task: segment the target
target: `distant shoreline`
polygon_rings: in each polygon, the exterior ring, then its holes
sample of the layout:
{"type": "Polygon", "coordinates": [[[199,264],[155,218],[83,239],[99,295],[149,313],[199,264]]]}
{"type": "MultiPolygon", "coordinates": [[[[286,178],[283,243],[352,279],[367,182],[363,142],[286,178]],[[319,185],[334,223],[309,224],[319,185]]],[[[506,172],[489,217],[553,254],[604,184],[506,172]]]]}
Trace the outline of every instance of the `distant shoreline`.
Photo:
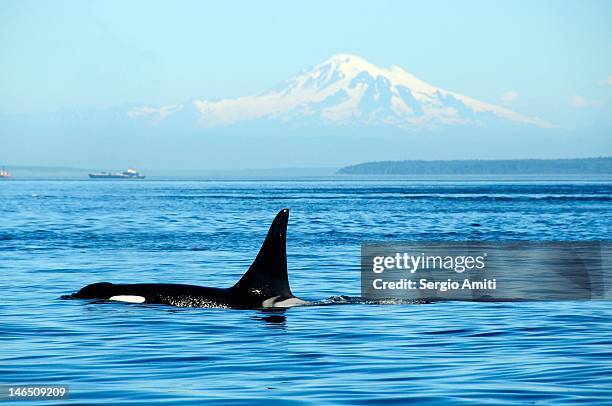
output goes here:
{"type": "Polygon", "coordinates": [[[336,172],[340,175],[377,175],[381,176],[394,175],[453,175],[457,176],[470,175],[584,175],[612,175],[612,157],[600,157],[596,158],[556,159],[524,159],[502,160],[455,160],[421,161],[417,160],[403,161],[385,161],[369,162],[343,167],[336,172]]]}
{"type": "Polygon", "coordinates": [[[600,158],[493,160],[390,161],[370,162],[338,168],[328,167],[309,167],[222,170],[204,169],[186,170],[145,168],[140,172],[147,176],[145,180],[127,179],[112,180],[100,179],[89,179],[88,174],[99,170],[69,167],[33,166],[5,166],[11,171],[12,177],[7,181],[32,180],[66,180],[94,182],[108,182],[112,181],[126,183],[148,181],[327,181],[372,181],[376,180],[443,181],[558,181],[607,180],[612,179],[612,157],[600,158]]]}

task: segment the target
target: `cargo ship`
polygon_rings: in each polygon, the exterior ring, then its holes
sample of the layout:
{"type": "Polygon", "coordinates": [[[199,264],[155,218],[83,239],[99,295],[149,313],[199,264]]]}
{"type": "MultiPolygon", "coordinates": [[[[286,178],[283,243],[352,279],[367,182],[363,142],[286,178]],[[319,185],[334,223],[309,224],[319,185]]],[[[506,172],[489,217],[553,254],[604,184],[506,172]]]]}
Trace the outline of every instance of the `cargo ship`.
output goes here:
{"type": "Polygon", "coordinates": [[[92,179],[145,179],[145,176],[140,173],[134,169],[130,168],[125,171],[121,172],[106,172],[90,173],[89,176],[92,179]]]}
{"type": "Polygon", "coordinates": [[[3,167],[0,170],[0,179],[9,179],[11,176],[10,172],[3,167]]]}

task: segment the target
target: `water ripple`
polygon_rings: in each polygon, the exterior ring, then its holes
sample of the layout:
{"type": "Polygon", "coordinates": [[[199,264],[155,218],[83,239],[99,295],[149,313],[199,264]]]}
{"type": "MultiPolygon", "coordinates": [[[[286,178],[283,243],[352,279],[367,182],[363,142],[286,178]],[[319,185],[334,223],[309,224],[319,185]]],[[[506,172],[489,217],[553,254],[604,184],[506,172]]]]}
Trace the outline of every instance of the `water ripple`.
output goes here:
{"type": "Polygon", "coordinates": [[[501,303],[364,301],[359,298],[359,245],[363,240],[611,240],[612,186],[606,183],[421,183],[382,182],[109,182],[5,182],[0,190],[0,286],[3,298],[0,302],[0,383],[70,384],[72,404],[198,404],[206,403],[389,404],[415,402],[432,404],[609,403],[612,395],[612,311],[608,302],[501,303]],[[224,286],[233,284],[250,264],[275,212],[284,206],[292,208],[288,237],[288,260],[293,291],[315,305],[279,311],[174,308],[167,306],[61,300],[57,298],[91,282],[169,282],[224,286]]]}

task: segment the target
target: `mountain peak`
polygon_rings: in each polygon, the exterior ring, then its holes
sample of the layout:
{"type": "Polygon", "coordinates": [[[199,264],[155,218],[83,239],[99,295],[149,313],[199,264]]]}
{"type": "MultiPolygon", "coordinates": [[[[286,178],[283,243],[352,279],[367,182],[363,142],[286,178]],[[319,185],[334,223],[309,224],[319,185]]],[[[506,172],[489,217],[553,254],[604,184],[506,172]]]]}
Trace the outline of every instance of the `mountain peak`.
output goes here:
{"type": "Polygon", "coordinates": [[[349,54],[341,53],[333,56],[318,66],[326,65],[330,64],[338,68],[343,67],[350,67],[358,69],[366,69],[376,68],[375,66],[363,58],[355,55],[349,54]]]}
{"type": "MultiPolygon", "coordinates": [[[[502,107],[490,104],[428,84],[397,65],[386,68],[381,68],[356,55],[340,53],[288,80],[282,86],[259,95],[213,101],[194,99],[193,104],[200,116],[199,124],[205,127],[223,126],[251,120],[263,119],[298,125],[315,123],[329,125],[376,125],[393,126],[405,130],[415,129],[419,130],[450,126],[484,126],[493,122],[511,122],[546,127],[551,125],[542,120],[524,116],[502,107]]],[[[153,111],[155,115],[157,110],[149,108],[142,109],[138,111],[153,111]]]]}
{"type": "Polygon", "coordinates": [[[362,63],[368,63],[365,59],[359,56],[353,54],[345,53],[338,53],[329,58],[325,63],[333,63],[331,62],[340,63],[349,63],[353,62],[362,63]]]}

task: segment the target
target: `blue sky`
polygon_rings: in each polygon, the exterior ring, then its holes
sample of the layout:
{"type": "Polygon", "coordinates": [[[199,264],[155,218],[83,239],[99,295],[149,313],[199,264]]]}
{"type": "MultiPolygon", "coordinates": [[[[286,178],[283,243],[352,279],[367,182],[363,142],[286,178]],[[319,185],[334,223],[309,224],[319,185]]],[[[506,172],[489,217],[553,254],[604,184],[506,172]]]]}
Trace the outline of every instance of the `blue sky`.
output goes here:
{"type": "Polygon", "coordinates": [[[0,162],[17,165],[69,165],[102,169],[128,167],[236,168],[344,165],[372,159],[446,159],[602,156],[612,154],[612,6],[609,1],[318,1],[298,2],[276,1],[3,1],[0,10],[0,162]],[[138,106],[165,106],[198,98],[210,100],[262,93],[299,72],[340,53],[356,54],[381,67],[398,65],[432,85],[512,109],[522,115],[540,118],[554,126],[550,130],[478,134],[469,129],[458,135],[385,139],[371,129],[358,143],[334,133],[313,138],[265,137],[269,131],[248,127],[241,140],[200,132],[179,134],[180,129],[138,127],[127,119],[127,111],[138,106]],[[418,151],[413,150],[413,142],[421,143],[418,151]],[[259,130],[260,139],[249,138],[259,130]]]}
{"type": "Polygon", "coordinates": [[[566,126],[580,126],[608,120],[612,98],[612,85],[603,84],[612,73],[612,7],[607,1],[545,1],[395,2],[319,1],[297,2],[275,1],[258,2],[238,1],[209,2],[197,1],[86,1],[34,2],[5,0],[0,11],[0,113],[36,113],[70,109],[105,108],[129,103],[162,104],[181,102],[193,97],[212,98],[228,97],[261,92],[303,69],[340,52],[357,54],[380,66],[397,64],[430,83],[490,102],[502,103],[501,97],[514,109],[566,126]]]}

